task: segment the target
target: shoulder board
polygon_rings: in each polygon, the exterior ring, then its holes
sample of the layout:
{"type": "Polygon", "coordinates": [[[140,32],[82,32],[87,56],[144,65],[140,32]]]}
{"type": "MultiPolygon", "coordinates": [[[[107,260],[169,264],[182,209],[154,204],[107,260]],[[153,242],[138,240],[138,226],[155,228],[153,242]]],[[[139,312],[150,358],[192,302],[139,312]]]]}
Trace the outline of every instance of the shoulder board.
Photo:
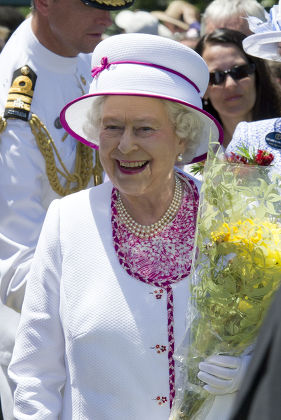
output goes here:
{"type": "Polygon", "coordinates": [[[27,65],[26,65],[15,71],[13,75],[12,82],[8,95],[8,97],[5,108],[4,118],[11,118],[20,119],[26,121],[28,120],[32,100],[37,77],[33,70],[27,65]]]}

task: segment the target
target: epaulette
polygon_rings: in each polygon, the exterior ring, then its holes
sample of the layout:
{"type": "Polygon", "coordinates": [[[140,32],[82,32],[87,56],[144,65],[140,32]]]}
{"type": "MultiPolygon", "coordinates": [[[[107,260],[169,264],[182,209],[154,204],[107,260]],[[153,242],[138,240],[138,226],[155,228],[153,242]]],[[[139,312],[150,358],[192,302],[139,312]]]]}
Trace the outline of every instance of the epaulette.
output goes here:
{"type": "Polygon", "coordinates": [[[92,176],[94,176],[94,181],[95,185],[102,183],[103,177],[102,178],[103,171],[97,151],[95,166],[93,169],[93,150],[79,141],[76,148],[75,168],[72,173],[68,171],[50,134],[47,128],[35,113],[31,113],[30,119],[29,116],[37,75],[27,64],[14,72],[5,108],[4,117],[0,117],[0,134],[4,131],[7,125],[7,119],[12,118],[27,121],[35,138],[38,147],[44,158],[46,167],[46,172],[51,186],[54,191],[62,197],[69,194],[86,188],[89,183],[92,176]],[[66,180],[64,186],[59,178],[59,175],[66,180]]]}
{"type": "Polygon", "coordinates": [[[12,83],[9,91],[4,114],[4,118],[8,119],[9,118],[20,119],[28,122],[30,109],[37,77],[35,73],[28,65],[24,65],[13,73],[12,83]]]}

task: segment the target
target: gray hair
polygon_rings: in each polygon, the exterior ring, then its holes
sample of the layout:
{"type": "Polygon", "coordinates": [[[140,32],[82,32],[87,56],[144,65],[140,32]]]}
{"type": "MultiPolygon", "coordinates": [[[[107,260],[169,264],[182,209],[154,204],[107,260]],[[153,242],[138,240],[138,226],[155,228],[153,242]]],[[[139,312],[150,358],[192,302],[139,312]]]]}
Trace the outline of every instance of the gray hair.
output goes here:
{"type": "MultiPolygon", "coordinates": [[[[163,99],[158,99],[164,104],[171,122],[174,127],[175,133],[178,138],[185,143],[185,161],[187,157],[191,161],[195,155],[198,144],[198,140],[203,129],[203,123],[197,113],[193,112],[192,109],[179,103],[163,99]]],[[[86,122],[83,127],[83,129],[89,141],[99,138],[99,133],[102,113],[102,109],[106,96],[104,95],[95,98],[90,109],[87,114],[86,122]]]]}
{"type": "Polygon", "coordinates": [[[179,139],[183,141],[185,145],[185,151],[184,153],[185,157],[184,161],[191,161],[195,156],[196,150],[198,146],[198,140],[203,130],[203,123],[197,113],[194,112],[189,108],[179,103],[168,100],[162,100],[167,110],[170,120],[175,128],[175,133],[179,139]]]}
{"type": "Polygon", "coordinates": [[[226,19],[236,16],[246,16],[244,17],[254,16],[258,18],[263,21],[267,20],[266,19],[265,10],[263,6],[256,0],[213,0],[207,7],[201,17],[201,36],[205,34],[205,28],[208,21],[219,22],[226,19]]]}

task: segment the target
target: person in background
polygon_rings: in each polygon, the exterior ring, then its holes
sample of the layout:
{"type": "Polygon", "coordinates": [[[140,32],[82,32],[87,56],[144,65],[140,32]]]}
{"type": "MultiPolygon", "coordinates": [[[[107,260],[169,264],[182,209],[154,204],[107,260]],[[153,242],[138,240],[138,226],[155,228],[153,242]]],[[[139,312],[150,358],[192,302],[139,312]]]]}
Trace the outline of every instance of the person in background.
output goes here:
{"type": "Polygon", "coordinates": [[[10,34],[10,30],[7,27],[0,25],[0,53],[3,48],[10,34]]]}
{"type": "Polygon", "coordinates": [[[93,155],[92,149],[77,144],[76,140],[64,131],[59,120],[59,113],[64,104],[87,90],[90,79],[90,53],[100,41],[103,33],[111,23],[110,10],[118,10],[131,5],[133,0],[46,0],[35,0],[32,15],[17,28],[4,47],[0,56],[0,250],[0,342],[0,390],[2,407],[5,420],[13,420],[12,407],[12,392],[7,375],[7,370],[14,344],[14,338],[25,290],[25,279],[28,272],[47,209],[52,200],[101,182],[102,178],[102,169],[97,157],[93,155]]]}
{"type": "MultiPolygon", "coordinates": [[[[241,122],[236,128],[234,132],[233,137],[227,149],[227,153],[236,152],[240,147],[244,145],[248,148],[260,149],[265,150],[274,155],[273,165],[281,166],[281,119],[279,114],[274,118],[269,118],[264,115],[260,117],[260,121],[248,122],[241,122]]],[[[274,5],[267,16],[267,21],[265,22],[258,20],[254,17],[249,17],[249,24],[253,33],[243,40],[243,46],[245,53],[253,57],[258,57],[264,60],[273,60],[280,65],[281,21],[281,2],[279,1],[278,5],[274,5]]],[[[269,98],[271,102],[274,100],[269,98]]]]}
{"type": "Polygon", "coordinates": [[[218,28],[230,28],[241,32],[247,35],[251,34],[247,20],[247,16],[254,16],[265,22],[266,19],[265,14],[266,12],[262,5],[256,0],[213,0],[206,8],[201,17],[201,36],[212,32],[218,28]]]}
{"type": "Polygon", "coordinates": [[[159,25],[158,19],[149,12],[144,10],[138,10],[134,11],[128,10],[121,10],[115,17],[115,24],[125,33],[146,33],[151,34],[158,35],[158,23],[159,25]]]}
{"type": "Polygon", "coordinates": [[[0,25],[5,27],[8,28],[9,32],[9,36],[7,39],[9,38],[21,23],[25,20],[25,16],[22,14],[18,8],[11,6],[0,6],[0,25]]]}
{"type": "Polygon", "coordinates": [[[9,38],[15,30],[25,19],[25,17],[17,8],[9,6],[0,6],[0,51],[2,50],[5,44],[9,38]]]}
{"type": "Polygon", "coordinates": [[[224,140],[223,145],[226,149],[232,137],[235,129],[238,123],[242,121],[254,121],[266,118],[279,117],[281,108],[281,99],[279,87],[274,81],[268,68],[264,60],[257,58],[245,53],[242,43],[246,36],[236,30],[226,29],[218,29],[213,32],[202,37],[196,47],[196,51],[200,54],[207,64],[209,69],[210,75],[209,85],[204,97],[204,109],[216,117],[223,127],[224,133],[224,140]]]}
{"type": "Polygon", "coordinates": [[[184,36],[179,39],[180,42],[189,47],[195,49],[198,42],[199,42],[200,38],[200,24],[199,22],[195,22],[190,25],[188,30],[184,33],[184,36]]]}
{"type": "MultiPolygon", "coordinates": [[[[101,161],[110,181],[99,186],[70,195],[52,203],[46,217],[28,278],[20,325],[9,373],[16,385],[15,396],[15,417],[22,418],[32,415],[34,420],[40,420],[52,413],[52,419],[74,419],[159,420],[168,419],[175,392],[175,384],[179,372],[172,354],[185,333],[186,308],[189,291],[188,279],[192,257],[199,195],[199,183],[174,169],[175,162],[180,158],[187,161],[202,158],[207,150],[209,138],[221,141],[222,129],[214,118],[202,109],[201,97],[208,84],[208,69],[202,58],[191,49],[174,40],[153,35],[132,33],[116,35],[103,40],[93,52],[92,69],[93,79],[89,93],[67,104],[61,114],[62,125],[80,141],[99,148],[101,161]]],[[[239,369],[220,368],[219,372],[231,371],[231,377],[240,375],[239,369]]],[[[239,368],[243,361],[238,357],[239,368]]]]}
{"type": "Polygon", "coordinates": [[[179,40],[185,39],[187,35],[186,34],[189,30],[193,28],[199,32],[200,26],[200,14],[199,9],[195,6],[185,1],[181,0],[173,0],[168,6],[165,11],[152,11],[151,14],[157,18],[160,22],[158,30],[160,36],[165,36],[179,40]]]}

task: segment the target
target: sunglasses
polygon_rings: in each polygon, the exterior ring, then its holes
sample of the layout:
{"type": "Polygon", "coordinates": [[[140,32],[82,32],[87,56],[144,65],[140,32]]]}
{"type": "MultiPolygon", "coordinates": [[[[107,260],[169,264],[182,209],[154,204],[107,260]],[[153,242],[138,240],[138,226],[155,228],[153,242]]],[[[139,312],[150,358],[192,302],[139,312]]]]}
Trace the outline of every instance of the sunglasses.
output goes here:
{"type": "Polygon", "coordinates": [[[233,68],[223,71],[218,70],[210,73],[210,77],[209,82],[210,85],[220,85],[225,82],[227,75],[230,75],[232,79],[237,80],[243,79],[243,78],[247,77],[255,72],[255,64],[253,63],[249,63],[251,64],[247,64],[233,67],[233,68]]]}

